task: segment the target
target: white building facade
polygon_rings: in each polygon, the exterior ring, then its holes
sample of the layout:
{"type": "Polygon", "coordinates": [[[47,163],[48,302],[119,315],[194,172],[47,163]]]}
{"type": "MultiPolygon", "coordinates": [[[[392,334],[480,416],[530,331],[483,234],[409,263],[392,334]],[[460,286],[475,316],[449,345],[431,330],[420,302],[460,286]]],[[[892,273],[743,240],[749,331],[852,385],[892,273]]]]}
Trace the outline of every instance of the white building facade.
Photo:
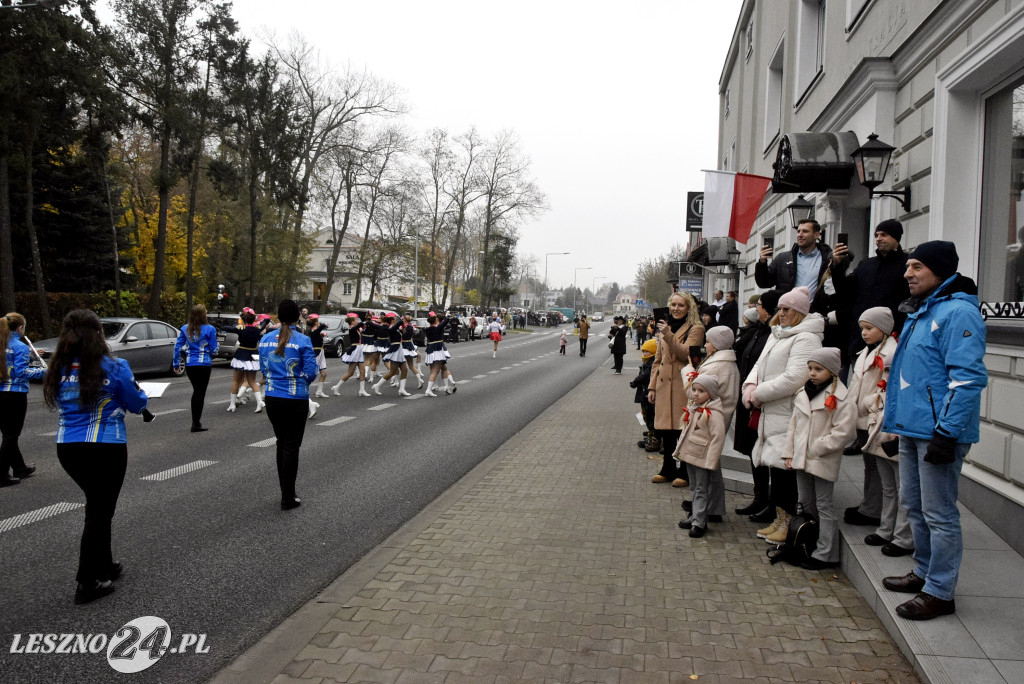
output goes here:
{"type": "MultiPolygon", "coordinates": [[[[903,249],[933,239],[954,241],[960,257],[960,272],[976,280],[988,328],[987,366],[991,381],[982,398],[982,441],[971,450],[960,489],[961,500],[1017,550],[1024,553],[1024,0],[746,0],[743,4],[720,80],[719,168],[792,180],[766,197],[740,261],[752,267],[764,236],[774,236],[776,250],[790,248],[795,235],[785,208],[801,193],[815,205],[814,216],[823,226],[827,243],[834,244],[837,233],[849,233],[851,250],[860,257],[873,254],[872,228],[885,218],[896,218],[904,224],[903,249]],[[896,148],[888,175],[876,191],[911,189],[908,209],[894,198],[872,198],[848,168],[849,131],[862,146],[871,133],[896,148]],[[829,134],[813,140],[832,141],[834,149],[798,150],[795,141],[806,133],[829,134]],[[800,178],[801,154],[817,157],[808,174],[800,178]],[[780,156],[780,146],[793,154],[780,156]]],[[[751,276],[741,282],[741,301],[757,289],[751,276]]]]}

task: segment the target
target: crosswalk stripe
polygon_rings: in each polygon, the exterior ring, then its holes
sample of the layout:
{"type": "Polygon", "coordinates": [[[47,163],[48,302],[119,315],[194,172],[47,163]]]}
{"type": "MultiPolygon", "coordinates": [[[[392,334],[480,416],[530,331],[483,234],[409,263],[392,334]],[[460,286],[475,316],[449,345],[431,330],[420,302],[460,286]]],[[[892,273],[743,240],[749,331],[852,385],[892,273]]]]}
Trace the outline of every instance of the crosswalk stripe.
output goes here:
{"type": "Polygon", "coordinates": [[[198,460],[187,464],[139,478],[143,480],[154,481],[162,481],[206,467],[216,464],[216,461],[202,460],[198,460]]]}
{"type": "Polygon", "coordinates": [[[250,447],[266,448],[267,447],[274,446],[276,443],[276,437],[272,437],[247,445],[250,447]]]}
{"type": "Polygon", "coordinates": [[[356,417],[346,416],[342,416],[337,418],[332,419],[318,423],[317,425],[322,426],[332,426],[349,421],[354,419],[356,417]]]}
{"type": "Polygon", "coordinates": [[[377,406],[371,407],[365,410],[372,411],[377,411],[382,410],[393,407],[397,404],[390,403],[386,403],[377,406]]]}
{"type": "Polygon", "coordinates": [[[67,502],[61,502],[46,507],[8,518],[0,520],[0,533],[6,532],[28,524],[33,523],[66,512],[79,508],[83,508],[84,504],[67,502]]]}
{"type": "Polygon", "coordinates": [[[473,379],[478,379],[485,378],[486,376],[486,374],[480,374],[482,375],[477,375],[473,376],[473,379]]]}

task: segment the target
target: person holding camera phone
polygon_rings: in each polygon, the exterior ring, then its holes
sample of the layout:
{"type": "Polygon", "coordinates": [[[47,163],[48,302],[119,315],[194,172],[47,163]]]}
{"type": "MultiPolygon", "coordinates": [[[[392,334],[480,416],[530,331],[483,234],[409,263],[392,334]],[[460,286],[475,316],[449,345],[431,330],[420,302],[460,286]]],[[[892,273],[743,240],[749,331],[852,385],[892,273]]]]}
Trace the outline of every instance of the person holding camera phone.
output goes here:
{"type": "Polygon", "coordinates": [[[705,340],[705,328],[700,322],[698,307],[692,296],[684,292],[673,292],[668,301],[668,317],[658,319],[656,310],[656,335],[659,342],[648,387],[648,401],[655,406],[655,428],[663,445],[663,461],[661,469],[652,479],[653,483],[671,482],[674,487],[684,487],[687,483],[673,456],[681,432],[679,428],[682,415],[688,401],[681,370],[691,364],[691,348],[704,346],[705,340]]]}

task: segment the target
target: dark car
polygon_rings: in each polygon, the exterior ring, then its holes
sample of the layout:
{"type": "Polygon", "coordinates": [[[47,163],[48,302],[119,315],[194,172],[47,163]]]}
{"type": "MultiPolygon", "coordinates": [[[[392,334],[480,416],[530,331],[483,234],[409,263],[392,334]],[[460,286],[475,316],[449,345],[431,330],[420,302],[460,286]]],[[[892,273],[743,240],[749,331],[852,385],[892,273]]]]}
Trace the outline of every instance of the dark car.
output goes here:
{"type": "Polygon", "coordinates": [[[238,314],[220,314],[212,313],[208,315],[208,323],[216,328],[219,348],[216,358],[220,358],[229,360],[232,359],[237,348],[238,340],[237,334],[234,329],[239,323],[239,318],[238,314]]]}
{"type": "MultiPolygon", "coordinates": [[[[126,360],[134,374],[149,373],[171,373],[176,376],[183,375],[184,369],[175,366],[173,356],[174,347],[178,334],[178,329],[162,321],[135,318],[101,318],[105,338],[113,356],[126,360]]],[[[59,338],[48,338],[34,344],[45,361],[51,359],[59,338]]]]}
{"type": "Polygon", "coordinates": [[[350,326],[348,324],[345,317],[338,315],[321,315],[319,318],[320,322],[327,326],[326,335],[324,339],[324,349],[326,355],[333,355],[339,357],[343,355],[347,347],[348,341],[347,334],[350,326]]]}

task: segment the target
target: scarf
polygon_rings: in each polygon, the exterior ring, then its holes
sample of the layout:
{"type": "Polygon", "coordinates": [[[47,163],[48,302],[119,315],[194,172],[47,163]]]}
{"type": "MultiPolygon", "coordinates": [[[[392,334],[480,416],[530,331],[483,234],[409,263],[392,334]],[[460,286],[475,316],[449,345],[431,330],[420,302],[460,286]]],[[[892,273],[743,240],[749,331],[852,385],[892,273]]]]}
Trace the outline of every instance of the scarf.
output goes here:
{"type": "Polygon", "coordinates": [[[677,319],[670,316],[667,320],[668,325],[674,335],[685,323],[687,319],[683,318],[677,319]]]}
{"type": "Polygon", "coordinates": [[[804,390],[807,395],[809,400],[812,400],[823,391],[831,384],[831,380],[830,380],[818,385],[809,380],[805,384],[804,390]]]}

